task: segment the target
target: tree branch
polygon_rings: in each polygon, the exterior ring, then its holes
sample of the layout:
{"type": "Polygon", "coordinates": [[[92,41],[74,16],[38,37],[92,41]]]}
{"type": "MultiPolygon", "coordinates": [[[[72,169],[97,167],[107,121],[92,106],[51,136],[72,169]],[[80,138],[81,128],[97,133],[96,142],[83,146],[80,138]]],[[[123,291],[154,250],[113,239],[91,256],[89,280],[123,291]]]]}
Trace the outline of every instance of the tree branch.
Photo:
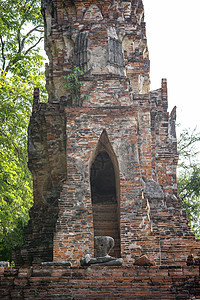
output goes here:
{"type": "Polygon", "coordinates": [[[18,29],[17,37],[18,43],[18,53],[21,53],[22,50],[20,49],[22,48],[21,43],[21,36],[20,29],[18,29]]]}
{"type": "Polygon", "coordinates": [[[40,25],[37,25],[37,26],[30,30],[22,40],[21,47],[22,51],[24,49],[24,45],[26,40],[28,37],[29,36],[35,31],[43,32],[45,31],[41,30],[37,29],[44,26],[40,25]]]}
{"type": "MultiPolygon", "coordinates": [[[[38,32],[44,33],[44,30],[42,30],[36,29],[37,33],[38,32]]],[[[42,25],[41,27],[43,27],[42,25]]]]}
{"type": "Polygon", "coordinates": [[[2,35],[0,35],[1,47],[1,52],[3,61],[2,70],[3,72],[5,68],[6,59],[4,53],[4,49],[5,43],[3,41],[2,35]]]}
{"type": "Polygon", "coordinates": [[[36,42],[38,43],[36,43],[32,46],[26,50],[25,55],[27,55],[31,50],[37,46],[44,37],[40,37],[40,39],[36,42]]]}
{"type": "MultiPolygon", "coordinates": [[[[5,70],[7,72],[8,72],[10,67],[14,65],[19,61],[21,60],[21,57],[15,57],[11,60],[10,61],[5,70]]],[[[44,37],[40,37],[40,39],[32,46],[25,51],[24,55],[27,55],[31,50],[37,46],[44,37]]]]}

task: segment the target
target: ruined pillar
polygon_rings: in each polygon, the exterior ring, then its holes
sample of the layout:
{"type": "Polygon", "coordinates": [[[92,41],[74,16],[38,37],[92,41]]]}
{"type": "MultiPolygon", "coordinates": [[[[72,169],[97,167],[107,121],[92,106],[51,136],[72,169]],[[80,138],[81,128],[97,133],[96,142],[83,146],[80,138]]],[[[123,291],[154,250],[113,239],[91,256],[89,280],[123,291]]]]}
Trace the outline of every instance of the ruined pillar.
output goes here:
{"type": "MultiPolygon", "coordinates": [[[[46,68],[48,103],[44,104],[34,100],[33,114],[29,126],[29,167],[33,175],[34,203],[30,213],[30,222],[25,230],[26,242],[17,256],[21,264],[39,264],[45,261],[58,262],[70,262],[72,266],[79,266],[81,259],[87,255],[94,257],[94,240],[96,236],[110,236],[116,241],[111,255],[123,259],[124,265],[132,265],[138,257],[144,254],[152,258],[156,264],[161,264],[163,259],[169,265],[175,260],[181,263],[180,251],[175,257],[169,254],[172,245],[164,241],[171,239],[175,242],[179,236],[183,245],[183,236],[188,229],[187,220],[183,217],[180,200],[176,196],[176,175],[177,157],[175,127],[175,109],[169,117],[167,110],[167,80],[162,80],[162,87],[150,93],[149,56],[146,35],[143,4],[141,0],[130,1],[94,0],[42,0],[42,9],[45,27],[45,48],[49,61],[46,68]],[[66,86],[66,80],[70,74],[74,76],[77,71],[81,76],[76,76],[75,91],[66,86]]],[[[184,247],[184,253],[188,253],[188,248],[184,247]]]]}

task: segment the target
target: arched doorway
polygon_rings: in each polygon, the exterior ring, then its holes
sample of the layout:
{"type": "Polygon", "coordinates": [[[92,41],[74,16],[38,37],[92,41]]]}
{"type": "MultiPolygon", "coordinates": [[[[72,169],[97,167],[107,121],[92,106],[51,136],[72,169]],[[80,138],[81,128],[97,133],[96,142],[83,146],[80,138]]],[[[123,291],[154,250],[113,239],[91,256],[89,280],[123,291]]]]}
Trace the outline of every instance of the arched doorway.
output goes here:
{"type": "Polygon", "coordinates": [[[102,151],[99,151],[96,156],[91,167],[90,177],[91,189],[91,193],[93,213],[94,236],[109,236],[113,237],[115,241],[115,245],[109,254],[114,257],[121,257],[120,241],[119,208],[119,193],[117,190],[117,180],[116,176],[118,176],[115,171],[114,165],[112,161],[108,152],[102,149],[102,151]]]}

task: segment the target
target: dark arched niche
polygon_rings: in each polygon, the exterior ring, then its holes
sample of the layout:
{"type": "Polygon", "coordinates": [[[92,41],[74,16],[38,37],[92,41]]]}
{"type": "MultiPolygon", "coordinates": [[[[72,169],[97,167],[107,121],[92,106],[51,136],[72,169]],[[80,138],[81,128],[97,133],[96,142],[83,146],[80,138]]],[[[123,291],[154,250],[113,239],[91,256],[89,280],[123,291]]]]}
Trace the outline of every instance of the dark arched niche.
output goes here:
{"type": "Polygon", "coordinates": [[[91,195],[93,212],[93,216],[94,236],[109,236],[113,237],[115,241],[115,245],[109,254],[115,257],[121,257],[120,240],[120,219],[119,196],[119,171],[117,159],[113,149],[109,141],[106,131],[104,130],[101,135],[95,151],[93,154],[93,158],[91,164],[90,173],[91,195]]]}

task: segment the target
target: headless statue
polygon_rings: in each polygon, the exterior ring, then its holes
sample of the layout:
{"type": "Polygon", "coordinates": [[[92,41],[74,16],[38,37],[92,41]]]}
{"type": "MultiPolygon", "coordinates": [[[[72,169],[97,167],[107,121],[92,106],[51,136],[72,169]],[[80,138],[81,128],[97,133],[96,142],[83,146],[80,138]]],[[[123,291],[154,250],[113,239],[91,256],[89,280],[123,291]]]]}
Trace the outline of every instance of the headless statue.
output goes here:
{"type": "Polygon", "coordinates": [[[98,236],[94,238],[95,254],[95,258],[90,258],[90,255],[88,254],[80,261],[82,266],[121,266],[123,262],[123,259],[121,258],[115,258],[108,255],[109,251],[113,248],[114,244],[114,240],[112,237],[108,236],[98,236]]]}

